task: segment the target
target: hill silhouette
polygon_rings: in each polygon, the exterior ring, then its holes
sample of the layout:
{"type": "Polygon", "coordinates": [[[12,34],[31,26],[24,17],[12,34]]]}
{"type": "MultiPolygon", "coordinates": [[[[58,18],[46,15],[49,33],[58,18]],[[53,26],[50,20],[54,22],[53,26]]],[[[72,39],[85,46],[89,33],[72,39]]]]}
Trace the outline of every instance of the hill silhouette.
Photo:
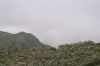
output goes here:
{"type": "Polygon", "coordinates": [[[15,48],[25,48],[29,49],[33,47],[40,46],[45,45],[39,41],[35,36],[29,33],[22,32],[16,33],[18,34],[13,34],[5,32],[0,31],[0,48],[1,52],[3,50],[9,50],[15,48]]]}

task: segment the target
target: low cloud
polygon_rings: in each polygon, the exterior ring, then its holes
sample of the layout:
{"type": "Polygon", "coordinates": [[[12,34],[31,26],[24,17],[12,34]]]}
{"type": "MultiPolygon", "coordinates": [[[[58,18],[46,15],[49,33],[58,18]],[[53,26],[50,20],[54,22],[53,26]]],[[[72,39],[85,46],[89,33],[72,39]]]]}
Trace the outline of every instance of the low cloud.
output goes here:
{"type": "Polygon", "coordinates": [[[98,42],[100,42],[100,29],[99,31],[100,25],[99,27],[100,21],[100,0],[28,0],[8,0],[10,1],[5,0],[1,0],[0,3],[0,29],[1,31],[5,31],[9,32],[14,33],[22,31],[28,32],[33,34],[37,36],[40,40],[41,41],[45,43],[49,44],[53,46],[56,46],[60,44],[67,43],[68,41],[68,43],[87,40],[92,40],[98,42]]]}

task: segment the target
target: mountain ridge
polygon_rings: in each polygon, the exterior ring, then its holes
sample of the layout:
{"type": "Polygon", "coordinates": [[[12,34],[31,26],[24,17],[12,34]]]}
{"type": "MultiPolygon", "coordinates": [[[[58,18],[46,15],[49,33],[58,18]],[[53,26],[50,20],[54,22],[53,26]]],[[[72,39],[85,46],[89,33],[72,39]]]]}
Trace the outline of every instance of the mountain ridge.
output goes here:
{"type": "Polygon", "coordinates": [[[13,34],[5,32],[0,32],[0,51],[3,49],[7,50],[6,51],[0,52],[0,61],[0,66],[100,66],[100,43],[96,43],[92,41],[87,41],[75,43],[67,44],[62,45],[58,46],[58,49],[55,48],[44,44],[39,41],[38,38],[37,38],[33,35],[29,33],[22,32],[15,34],[13,34]]]}
{"type": "Polygon", "coordinates": [[[44,44],[40,42],[38,38],[37,38],[33,35],[29,33],[23,32],[21,32],[14,34],[6,32],[0,31],[0,49],[4,49],[4,48],[8,50],[15,47],[20,48],[25,48],[29,49],[36,46],[40,46],[44,45],[44,44]]]}

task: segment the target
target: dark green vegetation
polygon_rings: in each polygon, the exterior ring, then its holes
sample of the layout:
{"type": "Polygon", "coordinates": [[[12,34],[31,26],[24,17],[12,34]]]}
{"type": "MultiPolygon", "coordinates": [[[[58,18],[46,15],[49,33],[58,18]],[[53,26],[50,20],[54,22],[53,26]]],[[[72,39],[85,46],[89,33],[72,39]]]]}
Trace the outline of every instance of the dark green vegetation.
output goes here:
{"type": "Polygon", "coordinates": [[[4,32],[0,32],[0,66],[100,66],[100,43],[95,43],[91,41],[80,42],[71,44],[60,45],[57,50],[56,48],[55,48],[44,44],[39,41],[36,37],[31,34],[23,32],[22,32],[15,34],[8,33],[4,32]]]}

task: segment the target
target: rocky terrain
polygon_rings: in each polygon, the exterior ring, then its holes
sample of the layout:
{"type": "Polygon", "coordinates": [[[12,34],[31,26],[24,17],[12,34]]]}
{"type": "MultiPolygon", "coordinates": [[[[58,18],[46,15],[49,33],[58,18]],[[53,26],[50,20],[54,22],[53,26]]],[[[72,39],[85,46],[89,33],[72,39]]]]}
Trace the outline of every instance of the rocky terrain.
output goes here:
{"type": "Polygon", "coordinates": [[[46,45],[42,43],[33,35],[29,33],[22,32],[15,34],[8,33],[6,32],[2,32],[1,30],[0,35],[0,66],[100,66],[100,43],[96,43],[92,41],[87,41],[75,43],[69,44],[60,45],[57,49],[48,45],[46,45]]]}

